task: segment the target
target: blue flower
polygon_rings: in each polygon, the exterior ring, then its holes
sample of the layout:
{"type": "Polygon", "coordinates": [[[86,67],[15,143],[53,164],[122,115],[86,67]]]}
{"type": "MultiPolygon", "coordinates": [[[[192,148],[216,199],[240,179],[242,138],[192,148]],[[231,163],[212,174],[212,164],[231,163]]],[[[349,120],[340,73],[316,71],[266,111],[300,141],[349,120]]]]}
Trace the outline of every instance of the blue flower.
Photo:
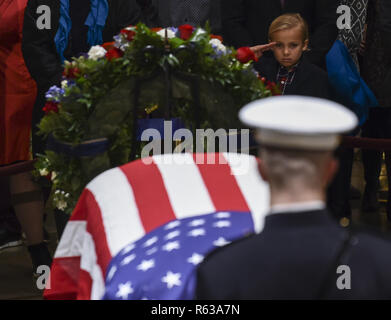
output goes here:
{"type": "Polygon", "coordinates": [[[45,96],[47,100],[55,102],[60,102],[62,97],[64,94],[65,93],[64,90],[56,86],[52,86],[48,91],[45,96]]]}
{"type": "Polygon", "coordinates": [[[180,36],[179,29],[175,27],[168,27],[167,29],[171,31],[175,34],[176,37],[180,38],[180,36]]]}

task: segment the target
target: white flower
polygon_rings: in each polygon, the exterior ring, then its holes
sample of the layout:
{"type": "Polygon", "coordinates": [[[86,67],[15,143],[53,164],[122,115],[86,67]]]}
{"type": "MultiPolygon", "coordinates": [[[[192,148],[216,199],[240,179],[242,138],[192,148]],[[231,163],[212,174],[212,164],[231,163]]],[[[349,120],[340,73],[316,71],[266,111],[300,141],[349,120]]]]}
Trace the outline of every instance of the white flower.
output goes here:
{"type": "Polygon", "coordinates": [[[107,51],[101,46],[97,45],[92,47],[91,48],[88,53],[88,57],[93,60],[95,61],[99,59],[99,58],[103,58],[106,55],[107,51]]]}
{"type": "Polygon", "coordinates": [[[65,60],[65,63],[64,61],[66,67],[71,67],[73,68],[77,66],[77,63],[74,61],[71,62],[67,60],[65,60]]]}
{"type": "Polygon", "coordinates": [[[61,82],[61,88],[65,90],[67,87],[68,89],[68,82],[69,81],[65,80],[61,82]]]}
{"type": "Polygon", "coordinates": [[[62,211],[67,208],[68,204],[63,200],[61,200],[57,202],[56,205],[57,208],[62,211]]]}
{"type": "Polygon", "coordinates": [[[41,176],[47,176],[49,174],[49,170],[48,172],[47,168],[43,168],[45,169],[40,169],[39,172],[41,176]]]}
{"type": "Polygon", "coordinates": [[[171,30],[167,28],[168,29],[163,29],[156,33],[159,35],[163,38],[165,38],[165,33],[166,35],[165,31],[167,30],[167,35],[168,39],[171,39],[176,37],[176,34],[171,30]]]}
{"type": "Polygon", "coordinates": [[[217,52],[218,53],[226,54],[227,53],[227,49],[222,43],[219,39],[211,39],[209,42],[212,46],[217,52]]]}
{"type": "Polygon", "coordinates": [[[57,176],[57,173],[53,171],[51,176],[51,180],[54,181],[57,176]]]}

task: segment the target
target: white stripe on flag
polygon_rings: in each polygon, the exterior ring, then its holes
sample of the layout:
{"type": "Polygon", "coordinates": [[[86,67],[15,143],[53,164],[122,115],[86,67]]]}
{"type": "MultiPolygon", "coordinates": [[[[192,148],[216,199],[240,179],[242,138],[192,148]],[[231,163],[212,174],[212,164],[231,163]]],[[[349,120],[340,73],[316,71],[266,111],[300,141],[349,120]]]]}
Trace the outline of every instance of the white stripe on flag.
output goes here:
{"type": "Polygon", "coordinates": [[[63,234],[56,250],[54,258],[58,258],[77,257],[81,256],[83,248],[83,244],[86,231],[86,221],[69,221],[66,226],[64,230],[63,234]]]}
{"type": "Polygon", "coordinates": [[[198,168],[194,162],[192,154],[171,154],[169,155],[165,155],[153,156],[153,160],[160,170],[171,204],[177,218],[182,219],[187,217],[208,214],[216,211],[198,168]]]}
{"type": "Polygon", "coordinates": [[[142,223],[139,217],[139,212],[135,201],[134,194],[126,176],[119,168],[115,168],[104,173],[93,180],[87,187],[93,194],[101,211],[108,244],[111,255],[114,256],[126,245],[133,241],[137,240],[142,237],[145,233],[142,223]]]}
{"type": "Polygon", "coordinates": [[[258,165],[255,157],[242,154],[228,153],[224,153],[224,155],[227,160],[245,199],[252,213],[256,232],[261,232],[263,228],[265,216],[270,210],[270,190],[268,184],[262,179],[258,170],[258,165]]]}
{"type": "Polygon", "coordinates": [[[92,279],[91,300],[99,300],[103,297],[105,290],[105,283],[102,272],[101,268],[97,263],[96,248],[92,236],[87,232],[85,232],[83,251],[83,255],[81,257],[80,266],[81,264],[81,269],[89,273],[92,279]]]}

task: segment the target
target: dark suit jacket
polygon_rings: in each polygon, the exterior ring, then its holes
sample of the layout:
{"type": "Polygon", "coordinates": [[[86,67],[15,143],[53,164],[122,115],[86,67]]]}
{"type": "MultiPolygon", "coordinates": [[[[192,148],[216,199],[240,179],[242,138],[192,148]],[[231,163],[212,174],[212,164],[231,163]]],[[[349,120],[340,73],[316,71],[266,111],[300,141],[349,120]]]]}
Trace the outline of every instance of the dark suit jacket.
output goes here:
{"type": "Polygon", "coordinates": [[[275,299],[390,299],[391,295],[391,239],[384,239],[368,233],[356,233],[341,260],[336,259],[346,238],[347,230],[339,226],[326,211],[311,212],[278,214],[267,216],[263,232],[247,238],[215,251],[205,259],[198,269],[196,295],[198,299],[213,300],[225,300],[242,299],[252,300],[275,299]],[[339,290],[336,285],[338,277],[347,273],[337,274],[337,269],[340,264],[350,266],[351,276],[351,290],[339,290]]]}
{"type": "Polygon", "coordinates": [[[385,0],[380,0],[380,9],[381,15],[379,18],[382,31],[382,39],[384,46],[389,54],[391,55],[391,1],[385,0]]]}
{"type": "MultiPolygon", "coordinates": [[[[304,57],[303,57],[299,65],[294,78],[292,84],[287,86],[285,91],[285,95],[296,95],[309,96],[327,99],[331,100],[330,86],[327,72],[312,64],[304,57]]],[[[279,66],[279,64],[272,55],[264,56],[255,64],[255,68],[259,73],[263,77],[270,81],[276,82],[279,66]]]]}
{"type": "MultiPolygon", "coordinates": [[[[55,46],[54,40],[59,24],[59,15],[60,1],[56,0],[29,0],[25,12],[22,48],[25,61],[30,73],[37,83],[39,88],[46,88],[51,85],[56,84],[61,80],[61,75],[63,70],[60,59],[55,46]],[[51,10],[51,30],[39,30],[36,25],[36,20],[40,15],[36,13],[37,8],[42,5],[47,5],[51,10]]],[[[138,23],[142,17],[140,8],[135,0],[109,0],[109,13],[103,33],[103,42],[113,41],[113,36],[120,32],[121,29],[129,25],[138,23]]]]}
{"type": "Polygon", "coordinates": [[[337,37],[337,27],[336,25],[338,0],[285,0],[286,3],[283,11],[280,0],[224,0],[222,3],[222,14],[223,34],[226,42],[236,47],[250,46],[268,43],[268,30],[270,25],[273,20],[282,14],[287,13],[300,13],[309,24],[310,34],[310,45],[312,50],[308,55],[311,61],[321,67],[325,68],[325,56],[330,49],[337,37]]]}

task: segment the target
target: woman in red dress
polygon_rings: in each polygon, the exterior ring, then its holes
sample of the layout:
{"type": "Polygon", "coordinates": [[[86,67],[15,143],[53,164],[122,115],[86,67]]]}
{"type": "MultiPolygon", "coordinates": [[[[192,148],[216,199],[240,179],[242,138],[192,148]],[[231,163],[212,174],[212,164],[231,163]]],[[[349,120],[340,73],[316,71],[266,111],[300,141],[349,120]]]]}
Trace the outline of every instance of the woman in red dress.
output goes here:
{"type": "MultiPolygon", "coordinates": [[[[28,0],[0,0],[0,166],[3,168],[13,163],[30,160],[30,140],[32,111],[36,95],[36,86],[25,65],[21,48],[24,13],[28,0]]],[[[50,263],[50,256],[46,246],[43,241],[43,216],[44,208],[41,188],[32,180],[31,172],[23,172],[9,176],[9,182],[11,194],[11,201],[14,207],[16,215],[26,236],[29,252],[32,259],[34,269],[40,265],[50,263]]]]}

